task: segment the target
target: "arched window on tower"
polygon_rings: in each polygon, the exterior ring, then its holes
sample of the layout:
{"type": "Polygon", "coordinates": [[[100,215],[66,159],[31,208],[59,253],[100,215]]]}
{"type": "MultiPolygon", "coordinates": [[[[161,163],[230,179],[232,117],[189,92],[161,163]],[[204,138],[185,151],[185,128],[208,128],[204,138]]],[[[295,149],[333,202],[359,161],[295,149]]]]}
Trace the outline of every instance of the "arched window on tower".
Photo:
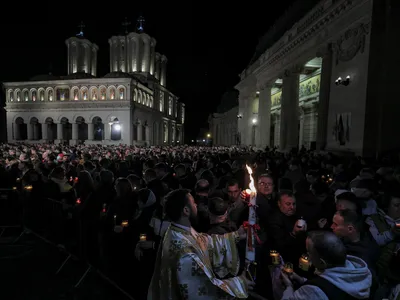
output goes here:
{"type": "Polygon", "coordinates": [[[45,92],[46,91],[42,90],[40,92],[39,98],[40,96],[40,101],[44,101],[44,98],[45,92]]]}

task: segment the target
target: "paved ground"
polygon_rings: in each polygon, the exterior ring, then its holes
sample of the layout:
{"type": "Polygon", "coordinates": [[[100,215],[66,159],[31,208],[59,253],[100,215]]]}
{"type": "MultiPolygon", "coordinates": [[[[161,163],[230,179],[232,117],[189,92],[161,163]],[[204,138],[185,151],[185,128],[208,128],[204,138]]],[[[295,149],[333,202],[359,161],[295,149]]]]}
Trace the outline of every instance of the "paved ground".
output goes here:
{"type": "Polygon", "coordinates": [[[58,268],[66,257],[64,253],[55,247],[44,242],[32,235],[25,235],[16,243],[12,245],[12,241],[18,236],[18,232],[7,231],[0,239],[0,299],[9,300],[19,299],[28,300],[77,300],[90,299],[103,300],[115,299],[128,300],[129,298],[125,296],[95,272],[90,272],[86,278],[78,289],[73,288],[87,268],[87,266],[77,261],[70,260],[59,274],[55,275],[58,268]]]}

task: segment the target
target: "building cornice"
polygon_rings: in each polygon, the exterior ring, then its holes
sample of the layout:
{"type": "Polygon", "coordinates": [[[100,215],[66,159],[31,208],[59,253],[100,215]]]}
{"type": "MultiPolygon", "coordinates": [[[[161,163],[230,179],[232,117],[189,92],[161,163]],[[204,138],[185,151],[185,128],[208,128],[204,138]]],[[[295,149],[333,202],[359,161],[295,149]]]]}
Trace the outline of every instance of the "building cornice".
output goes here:
{"type": "Polygon", "coordinates": [[[33,81],[11,82],[4,82],[3,84],[5,88],[28,88],[42,86],[50,86],[83,85],[118,85],[134,83],[137,81],[130,78],[91,78],[89,79],[61,79],[46,81],[33,81]]]}
{"type": "Polygon", "coordinates": [[[271,47],[264,52],[255,63],[242,72],[242,79],[244,80],[249,76],[253,74],[257,75],[261,73],[278,62],[289,53],[313,37],[330,23],[337,19],[355,5],[366,1],[368,0],[341,0],[337,1],[327,0],[319,4],[289,30],[271,47]]]}

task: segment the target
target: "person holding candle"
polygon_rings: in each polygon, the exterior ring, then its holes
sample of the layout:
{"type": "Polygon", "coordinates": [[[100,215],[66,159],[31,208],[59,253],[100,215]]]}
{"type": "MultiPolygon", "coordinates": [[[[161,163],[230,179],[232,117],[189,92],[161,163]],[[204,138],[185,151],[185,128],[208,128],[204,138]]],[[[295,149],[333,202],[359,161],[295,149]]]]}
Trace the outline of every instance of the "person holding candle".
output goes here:
{"type": "Polygon", "coordinates": [[[236,242],[247,237],[246,231],[242,228],[235,232],[222,235],[211,235],[197,233],[191,226],[190,219],[196,217],[197,209],[193,198],[188,190],[181,189],[170,192],[167,196],[165,206],[166,215],[172,222],[163,239],[162,247],[158,252],[156,264],[147,299],[151,300],[168,299],[174,300],[183,299],[199,299],[199,290],[203,291],[202,299],[218,299],[224,297],[248,298],[248,289],[254,284],[246,277],[245,271],[241,276],[235,276],[239,270],[239,262],[237,256],[236,242]],[[229,275],[237,277],[220,280],[229,275]]]}
{"type": "Polygon", "coordinates": [[[310,261],[317,269],[314,277],[308,280],[299,276],[294,272],[290,275],[282,270],[281,279],[286,288],[281,299],[284,300],[334,300],[339,299],[343,300],[358,299],[369,299],[372,280],[371,274],[366,264],[362,259],[353,256],[347,255],[345,247],[341,241],[335,234],[325,231],[312,231],[307,238],[306,243],[307,250],[310,256],[310,261]],[[294,284],[300,287],[295,291],[294,284]]]}
{"type": "Polygon", "coordinates": [[[338,210],[334,216],[331,228],[334,234],[336,234],[343,242],[346,248],[348,254],[362,258],[367,264],[373,275],[375,274],[375,268],[379,255],[380,250],[378,246],[370,237],[370,235],[363,234],[363,220],[361,215],[358,215],[354,210],[338,210]]]}
{"type": "Polygon", "coordinates": [[[292,262],[293,263],[297,262],[299,258],[305,251],[305,243],[307,227],[307,223],[296,215],[296,200],[293,194],[289,191],[282,191],[279,196],[278,204],[279,210],[275,211],[268,219],[269,225],[268,227],[269,231],[269,242],[270,248],[280,253],[284,261],[292,262]]]}
{"type": "Polygon", "coordinates": [[[400,272],[393,262],[399,260],[400,240],[400,193],[393,190],[392,195],[388,195],[384,200],[383,205],[384,209],[378,209],[378,213],[370,216],[366,219],[366,223],[370,226],[369,231],[378,245],[381,246],[381,253],[377,265],[378,274],[380,278],[390,279],[392,281],[400,281],[400,272]]]}

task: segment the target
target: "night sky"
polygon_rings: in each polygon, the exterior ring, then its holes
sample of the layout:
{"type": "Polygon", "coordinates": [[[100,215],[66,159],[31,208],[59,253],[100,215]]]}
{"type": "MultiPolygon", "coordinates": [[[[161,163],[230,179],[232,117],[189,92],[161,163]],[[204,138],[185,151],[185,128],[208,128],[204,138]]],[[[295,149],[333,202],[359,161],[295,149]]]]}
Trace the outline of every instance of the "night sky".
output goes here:
{"type": "Polygon", "coordinates": [[[182,4],[177,4],[172,1],[163,1],[158,4],[154,1],[115,1],[79,1],[35,1],[33,5],[17,2],[15,7],[4,7],[0,23],[1,27],[0,68],[0,81],[24,81],[35,75],[51,72],[56,75],[66,75],[67,67],[67,48],[64,40],[78,33],[78,25],[83,21],[86,26],[84,30],[86,38],[99,45],[98,60],[98,76],[102,76],[109,72],[109,50],[108,39],[123,32],[122,23],[126,16],[131,23],[130,30],[134,30],[138,16],[142,14],[146,20],[144,28],[146,32],[157,40],[156,50],[168,57],[167,76],[167,87],[186,104],[186,140],[195,138],[200,128],[207,126],[207,116],[218,107],[223,92],[232,87],[239,81],[239,74],[250,61],[259,39],[294,0],[264,1],[241,1],[223,5],[217,1],[187,1],[182,4]]]}

